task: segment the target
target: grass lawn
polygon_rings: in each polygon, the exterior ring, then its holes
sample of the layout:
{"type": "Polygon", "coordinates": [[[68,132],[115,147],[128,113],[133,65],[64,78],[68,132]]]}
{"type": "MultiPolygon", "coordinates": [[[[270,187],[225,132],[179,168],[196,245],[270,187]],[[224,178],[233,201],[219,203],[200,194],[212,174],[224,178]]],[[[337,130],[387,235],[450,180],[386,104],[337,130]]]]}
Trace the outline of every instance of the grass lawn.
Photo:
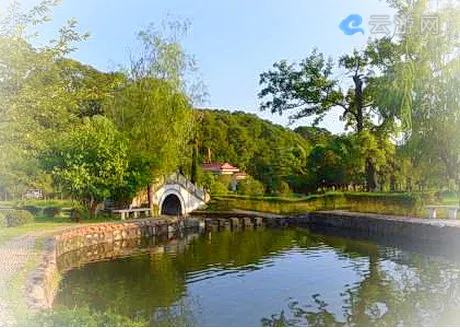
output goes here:
{"type": "Polygon", "coordinates": [[[25,201],[0,201],[0,209],[5,208],[10,208],[26,206],[34,206],[43,209],[50,207],[57,207],[61,209],[60,213],[54,217],[50,217],[46,215],[41,210],[39,214],[34,216],[34,222],[20,226],[0,229],[0,246],[11,239],[25,234],[30,232],[41,231],[51,231],[57,229],[76,226],[80,224],[89,223],[96,223],[120,220],[118,218],[108,217],[99,217],[89,220],[82,220],[78,223],[71,220],[69,216],[70,210],[73,205],[72,201],[66,200],[29,200],[25,201]]]}
{"type": "Polygon", "coordinates": [[[43,222],[36,222],[20,226],[2,229],[0,229],[0,246],[8,241],[13,238],[18,237],[30,232],[51,230],[64,227],[71,227],[75,225],[75,223],[65,223],[43,222]]]}

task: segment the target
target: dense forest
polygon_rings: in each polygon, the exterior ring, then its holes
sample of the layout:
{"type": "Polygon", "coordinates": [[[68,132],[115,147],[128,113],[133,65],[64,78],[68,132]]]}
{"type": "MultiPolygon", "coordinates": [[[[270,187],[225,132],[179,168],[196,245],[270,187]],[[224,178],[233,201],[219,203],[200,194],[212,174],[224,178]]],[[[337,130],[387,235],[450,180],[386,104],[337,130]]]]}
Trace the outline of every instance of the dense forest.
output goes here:
{"type": "Polygon", "coordinates": [[[421,164],[417,167],[411,166],[410,158],[405,156],[406,146],[399,146],[387,138],[371,139],[366,150],[362,148],[356,133],[344,133],[336,136],[325,129],[311,126],[299,126],[293,130],[259,118],[255,115],[239,111],[209,110],[196,110],[199,124],[197,135],[199,155],[198,162],[203,163],[210,159],[217,162],[228,162],[239,167],[264,185],[267,193],[276,194],[294,192],[306,194],[329,190],[365,190],[365,172],[361,164],[363,152],[373,153],[378,160],[377,175],[378,191],[408,191],[423,190],[429,187],[437,187],[448,186],[448,180],[441,177],[435,166],[430,167],[431,175],[421,164]]]}

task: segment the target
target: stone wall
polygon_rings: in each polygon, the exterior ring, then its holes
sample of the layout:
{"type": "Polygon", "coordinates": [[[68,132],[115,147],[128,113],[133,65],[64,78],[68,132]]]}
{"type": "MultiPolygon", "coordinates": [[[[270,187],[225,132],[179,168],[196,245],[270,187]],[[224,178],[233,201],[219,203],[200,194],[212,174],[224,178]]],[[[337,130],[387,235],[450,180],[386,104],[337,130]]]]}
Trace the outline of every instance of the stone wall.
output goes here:
{"type": "Polygon", "coordinates": [[[368,236],[381,237],[396,237],[414,242],[429,242],[434,244],[442,243],[448,245],[449,247],[460,246],[460,220],[434,220],[415,218],[364,213],[355,213],[343,211],[324,211],[320,212],[314,212],[289,218],[289,224],[295,226],[322,227],[359,232],[361,232],[368,236]]]}
{"type": "Polygon", "coordinates": [[[26,287],[29,305],[30,309],[42,309],[51,308],[59,283],[59,274],[83,263],[132,255],[134,251],[143,251],[139,247],[147,240],[144,250],[151,250],[155,246],[153,240],[162,238],[167,239],[189,230],[195,230],[204,228],[204,222],[200,220],[191,218],[169,218],[161,219],[157,218],[95,224],[86,225],[68,229],[45,240],[45,248],[42,259],[38,268],[31,276],[26,287]]]}

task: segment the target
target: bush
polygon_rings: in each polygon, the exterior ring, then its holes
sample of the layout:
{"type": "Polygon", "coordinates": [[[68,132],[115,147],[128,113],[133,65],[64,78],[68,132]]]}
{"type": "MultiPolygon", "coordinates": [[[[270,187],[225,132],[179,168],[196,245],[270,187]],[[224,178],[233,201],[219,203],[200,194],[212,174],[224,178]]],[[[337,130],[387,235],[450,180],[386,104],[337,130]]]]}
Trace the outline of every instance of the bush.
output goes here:
{"type": "Polygon", "coordinates": [[[79,222],[82,220],[86,220],[91,219],[91,216],[87,208],[81,205],[77,205],[73,207],[70,214],[70,219],[74,221],[79,222]]]}
{"type": "Polygon", "coordinates": [[[0,229],[5,228],[8,226],[8,222],[5,216],[5,215],[0,212],[0,229]]]}
{"type": "Polygon", "coordinates": [[[225,183],[220,181],[216,181],[213,186],[211,190],[212,195],[213,194],[222,195],[228,194],[229,191],[228,184],[225,183]]]}
{"type": "Polygon", "coordinates": [[[31,205],[26,205],[19,208],[25,210],[33,214],[34,216],[39,215],[42,210],[42,208],[37,206],[31,205]]]}
{"type": "Polygon", "coordinates": [[[54,206],[50,206],[43,209],[43,214],[48,217],[53,218],[57,216],[60,212],[61,211],[60,207],[54,206]]]}
{"type": "Polygon", "coordinates": [[[254,196],[263,195],[265,192],[265,188],[263,184],[261,182],[250,177],[247,178],[239,181],[238,184],[237,189],[238,187],[238,193],[246,195],[256,195],[254,196]]]}
{"type": "Polygon", "coordinates": [[[34,216],[29,212],[25,210],[14,210],[10,209],[3,212],[6,218],[8,227],[12,227],[21,225],[29,223],[32,223],[34,220],[34,216]]]}
{"type": "Polygon", "coordinates": [[[291,194],[292,192],[288,183],[284,181],[280,181],[282,182],[278,183],[275,189],[275,193],[276,195],[285,196],[291,194]]]}

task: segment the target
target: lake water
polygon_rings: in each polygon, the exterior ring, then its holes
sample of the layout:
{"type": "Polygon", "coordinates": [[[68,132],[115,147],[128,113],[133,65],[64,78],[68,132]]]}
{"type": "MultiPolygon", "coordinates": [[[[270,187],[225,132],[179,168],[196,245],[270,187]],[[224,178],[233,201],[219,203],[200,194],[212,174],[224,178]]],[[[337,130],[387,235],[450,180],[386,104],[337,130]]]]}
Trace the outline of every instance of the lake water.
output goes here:
{"type": "Polygon", "coordinates": [[[458,256],[435,251],[428,245],[420,244],[410,248],[391,246],[387,243],[296,228],[213,232],[191,235],[186,239],[161,242],[149,252],[130,257],[84,265],[67,273],[61,283],[61,288],[54,305],[71,307],[87,305],[98,311],[111,310],[130,317],[143,316],[150,318],[152,325],[247,326],[298,325],[321,326],[357,325],[361,326],[436,325],[460,325],[460,263],[458,256]]]}

